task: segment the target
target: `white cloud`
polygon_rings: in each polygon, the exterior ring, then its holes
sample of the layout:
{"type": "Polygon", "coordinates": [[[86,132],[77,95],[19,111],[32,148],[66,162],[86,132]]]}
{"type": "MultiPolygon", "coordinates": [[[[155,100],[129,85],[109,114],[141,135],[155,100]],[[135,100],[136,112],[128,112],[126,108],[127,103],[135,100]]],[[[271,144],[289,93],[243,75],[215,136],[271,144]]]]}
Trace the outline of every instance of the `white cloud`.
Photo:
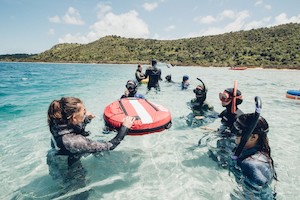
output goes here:
{"type": "Polygon", "coordinates": [[[225,32],[236,31],[241,30],[245,23],[245,19],[246,19],[250,16],[248,11],[247,10],[243,10],[245,11],[242,11],[236,14],[235,19],[234,21],[230,23],[224,28],[225,32]]]}
{"type": "Polygon", "coordinates": [[[49,29],[48,31],[48,35],[54,35],[55,34],[55,30],[53,29],[49,29]]]}
{"type": "Polygon", "coordinates": [[[300,13],[298,16],[294,16],[290,18],[287,17],[286,13],[281,13],[281,14],[275,17],[275,21],[274,25],[278,25],[288,23],[292,23],[290,22],[296,23],[300,23],[300,13]]]}
{"type": "Polygon", "coordinates": [[[81,17],[79,13],[75,8],[71,7],[69,7],[67,12],[62,18],[64,22],[64,23],[68,24],[79,25],[83,25],[84,23],[84,22],[82,19],[81,21],[81,17]]]}
{"type": "MultiPolygon", "coordinates": [[[[233,15],[234,14],[234,19],[236,19],[223,27],[209,27],[208,29],[201,31],[198,33],[191,33],[187,36],[192,37],[201,36],[212,35],[223,34],[221,33],[232,32],[241,30],[245,27],[246,21],[246,19],[250,16],[248,11],[246,10],[233,14],[229,12],[227,13],[231,15],[226,15],[231,17],[233,15]]],[[[219,19],[221,19],[220,17],[219,19]]]]}
{"type": "Polygon", "coordinates": [[[216,16],[215,17],[210,15],[203,17],[198,17],[194,18],[194,21],[202,24],[211,24],[213,23],[222,21],[226,19],[232,19],[238,17],[239,13],[235,14],[234,11],[230,10],[225,10],[223,11],[216,16]]]}
{"type": "Polygon", "coordinates": [[[49,21],[53,23],[61,23],[77,25],[83,25],[84,23],[84,22],[81,18],[81,17],[79,13],[75,8],[71,7],[69,7],[66,13],[63,17],[55,16],[49,18],[49,21]]]}
{"type": "Polygon", "coordinates": [[[151,11],[157,8],[158,4],[156,3],[145,3],[144,2],[143,7],[145,10],[150,12],[151,11]]]}
{"type": "Polygon", "coordinates": [[[225,10],[220,14],[221,18],[221,19],[228,18],[234,18],[235,17],[235,13],[231,10],[225,10]]]}
{"type": "Polygon", "coordinates": [[[49,21],[53,23],[61,23],[60,17],[58,16],[52,16],[54,17],[49,17],[49,21]]]}
{"type": "Polygon", "coordinates": [[[106,4],[102,2],[98,4],[97,7],[98,11],[97,15],[98,19],[101,19],[104,15],[112,10],[111,6],[106,4]]]}
{"type": "Polygon", "coordinates": [[[255,2],[255,6],[261,5],[263,2],[263,0],[258,0],[255,2]]]}
{"type": "Polygon", "coordinates": [[[210,24],[215,22],[216,20],[213,16],[209,15],[208,16],[197,18],[194,20],[196,21],[203,24],[210,24]]]}
{"type": "Polygon", "coordinates": [[[265,17],[267,18],[262,18],[264,19],[256,21],[252,21],[247,24],[246,24],[244,29],[247,30],[248,30],[264,27],[269,25],[267,24],[271,21],[271,17],[265,17]]]}
{"type": "Polygon", "coordinates": [[[78,43],[86,43],[91,42],[105,36],[110,35],[116,35],[124,37],[133,38],[146,38],[149,36],[149,32],[147,24],[139,18],[138,13],[133,10],[123,14],[117,15],[111,12],[107,13],[104,17],[95,23],[90,27],[90,32],[84,35],[80,34],[71,35],[73,34],[68,34],[63,37],[59,39],[60,43],[66,42],[71,43],[69,42],[78,43]]]}
{"type": "Polygon", "coordinates": [[[171,25],[165,28],[166,33],[167,32],[169,32],[175,29],[175,26],[173,25],[171,25]]]}
{"type": "Polygon", "coordinates": [[[88,38],[78,33],[79,34],[74,35],[70,34],[65,35],[63,38],[59,38],[59,43],[87,43],[89,42],[88,38]]]}
{"type": "Polygon", "coordinates": [[[265,5],[265,9],[270,10],[272,9],[272,6],[270,5],[265,5]]]}

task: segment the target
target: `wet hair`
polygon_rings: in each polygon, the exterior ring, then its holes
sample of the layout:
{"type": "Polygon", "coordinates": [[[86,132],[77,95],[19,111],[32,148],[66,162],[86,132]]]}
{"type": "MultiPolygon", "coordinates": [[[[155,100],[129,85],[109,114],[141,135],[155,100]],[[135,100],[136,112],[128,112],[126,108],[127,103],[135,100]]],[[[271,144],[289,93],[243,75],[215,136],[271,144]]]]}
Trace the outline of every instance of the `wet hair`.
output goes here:
{"type": "Polygon", "coordinates": [[[50,125],[54,122],[58,124],[61,124],[68,123],[73,114],[79,112],[79,108],[78,104],[83,104],[83,103],[79,98],[73,97],[63,97],[59,100],[56,100],[52,101],[48,109],[48,124],[50,125]]]}
{"type": "MultiPolygon", "coordinates": [[[[252,133],[253,134],[257,134],[258,136],[257,144],[256,146],[259,151],[264,154],[270,159],[272,167],[274,171],[274,179],[277,180],[277,175],[275,171],[274,166],[273,160],[271,156],[271,148],[270,148],[268,139],[267,135],[269,131],[269,126],[266,120],[261,116],[260,116],[255,128],[254,129],[252,133]]],[[[239,116],[237,120],[244,130],[248,128],[253,121],[255,117],[255,113],[250,113],[252,114],[243,114],[239,116]]]]}
{"type": "Polygon", "coordinates": [[[183,81],[185,81],[189,80],[189,76],[188,75],[184,75],[183,77],[183,81]]]}
{"type": "Polygon", "coordinates": [[[154,68],[157,64],[157,62],[154,58],[151,63],[154,68]]]}
{"type": "MultiPolygon", "coordinates": [[[[236,98],[237,96],[236,101],[236,105],[240,105],[243,101],[242,95],[241,91],[237,89],[236,94],[236,98]]],[[[233,92],[234,88],[228,88],[224,90],[231,96],[229,97],[233,97],[233,92]]]]}
{"type": "Polygon", "coordinates": [[[171,74],[170,74],[166,76],[165,78],[169,83],[171,80],[171,74]]]}

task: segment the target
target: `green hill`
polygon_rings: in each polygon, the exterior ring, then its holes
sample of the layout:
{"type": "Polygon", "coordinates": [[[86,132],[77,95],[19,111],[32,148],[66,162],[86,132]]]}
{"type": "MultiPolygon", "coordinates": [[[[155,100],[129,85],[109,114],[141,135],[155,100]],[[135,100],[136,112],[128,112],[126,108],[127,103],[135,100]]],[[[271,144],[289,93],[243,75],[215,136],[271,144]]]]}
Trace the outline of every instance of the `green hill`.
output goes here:
{"type": "Polygon", "coordinates": [[[268,28],[252,29],[253,30],[227,33],[219,35],[172,40],[136,39],[113,36],[107,36],[88,44],[59,44],[48,50],[42,53],[19,60],[23,61],[44,62],[67,62],[90,63],[145,63],[149,64],[151,59],[155,58],[160,61],[182,66],[251,66],[260,67],[283,68],[300,69],[300,24],[293,23],[268,28]]]}

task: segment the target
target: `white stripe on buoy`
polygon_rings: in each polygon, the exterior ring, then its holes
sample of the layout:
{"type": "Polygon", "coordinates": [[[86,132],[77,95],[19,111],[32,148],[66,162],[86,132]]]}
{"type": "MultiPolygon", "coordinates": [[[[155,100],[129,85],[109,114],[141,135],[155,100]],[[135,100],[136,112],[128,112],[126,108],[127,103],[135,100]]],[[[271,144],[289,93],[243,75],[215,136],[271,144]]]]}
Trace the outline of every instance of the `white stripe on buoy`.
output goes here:
{"type": "Polygon", "coordinates": [[[137,113],[141,120],[143,124],[145,124],[152,123],[153,121],[151,116],[139,102],[140,101],[134,100],[129,100],[130,103],[133,107],[137,113]]]}

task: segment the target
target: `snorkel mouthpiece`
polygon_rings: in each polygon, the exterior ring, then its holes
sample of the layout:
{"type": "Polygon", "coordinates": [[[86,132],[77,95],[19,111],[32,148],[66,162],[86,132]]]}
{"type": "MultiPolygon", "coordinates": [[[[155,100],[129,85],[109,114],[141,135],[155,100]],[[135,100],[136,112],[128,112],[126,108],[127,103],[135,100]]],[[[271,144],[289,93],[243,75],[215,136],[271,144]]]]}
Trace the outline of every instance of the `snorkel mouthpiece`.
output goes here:
{"type": "Polygon", "coordinates": [[[239,157],[245,145],[250,137],[250,136],[255,128],[258,122],[260,115],[262,107],[262,103],[260,97],[256,96],[254,100],[255,100],[255,113],[252,124],[249,127],[242,136],[241,140],[235,152],[231,157],[233,160],[237,160],[239,157]]]}

